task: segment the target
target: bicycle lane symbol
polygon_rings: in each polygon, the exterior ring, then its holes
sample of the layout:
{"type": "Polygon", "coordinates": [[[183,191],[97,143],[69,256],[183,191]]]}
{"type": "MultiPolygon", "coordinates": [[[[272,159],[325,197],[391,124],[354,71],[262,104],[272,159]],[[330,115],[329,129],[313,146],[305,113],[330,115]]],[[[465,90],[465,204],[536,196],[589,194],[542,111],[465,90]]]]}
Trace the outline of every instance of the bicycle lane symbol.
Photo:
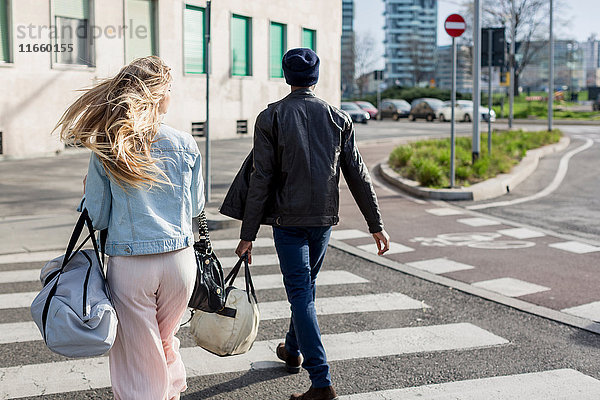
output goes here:
{"type": "Polygon", "coordinates": [[[434,238],[416,237],[410,240],[412,243],[419,243],[424,246],[437,247],[467,247],[480,249],[499,250],[517,249],[535,246],[534,242],[515,240],[495,240],[503,235],[493,232],[478,232],[476,233],[455,233],[441,234],[434,238]]]}

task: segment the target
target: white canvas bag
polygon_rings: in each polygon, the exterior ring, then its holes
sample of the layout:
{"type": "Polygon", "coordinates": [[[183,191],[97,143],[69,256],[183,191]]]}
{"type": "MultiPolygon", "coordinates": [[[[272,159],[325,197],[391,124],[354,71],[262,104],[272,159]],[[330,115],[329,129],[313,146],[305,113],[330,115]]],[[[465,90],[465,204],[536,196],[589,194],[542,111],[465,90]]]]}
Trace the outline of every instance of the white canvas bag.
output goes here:
{"type": "Polygon", "coordinates": [[[221,356],[228,356],[246,353],[252,346],[257,336],[260,318],[260,314],[256,296],[249,269],[247,255],[245,255],[236,264],[225,280],[226,303],[223,309],[214,313],[205,312],[198,310],[194,311],[190,324],[191,332],[197,344],[208,351],[221,356]],[[244,262],[246,291],[232,286],[241,266],[244,262]]]}

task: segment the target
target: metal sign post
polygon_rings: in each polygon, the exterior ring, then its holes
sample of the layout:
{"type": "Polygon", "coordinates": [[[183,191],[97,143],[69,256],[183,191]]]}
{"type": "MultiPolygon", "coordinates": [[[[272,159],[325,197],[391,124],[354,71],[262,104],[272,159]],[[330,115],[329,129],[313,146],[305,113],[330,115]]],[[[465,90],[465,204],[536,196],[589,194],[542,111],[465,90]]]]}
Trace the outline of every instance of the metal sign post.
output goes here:
{"type": "Polygon", "coordinates": [[[451,138],[450,155],[450,186],[451,188],[455,186],[455,118],[456,96],[456,61],[457,57],[456,38],[462,35],[467,27],[463,17],[457,14],[452,14],[445,20],[445,27],[446,31],[452,38],[452,57],[451,61],[452,65],[451,69],[452,73],[451,104],[451,130],[450,134],[451,138]]]}
{"type": "Polygon", "coordinates": [[[491,157],[491,121],[492,99],[492,58],[493,36],[493,31],[488,29],[488,136],[487,140],[488,144],[488,157],[491,157]]]}
{"type": "Polygon", "coordinates": [[[553,25],[553,2],[554,1],[550,0],[550,17],[549,34],[550,34],[549,41],[549,79],[548,102],[548,131],[552,131],[553,127],[553,112],[554,90],[554,48],[553,25]]]}
{"type": "Polygon", "coordinates": [[[206,118],[204,126],[205,146],[205,201],[207,205],[210,202],[211,198],[211,165],[210,146],[209,123],[209,97],[210,57],[210,38],[211,34],[210,30],[211,22],[211,0],[208,0],[206,5],[205,14],[206,19],[205,24],[206,28],[205,33],[204,59],[206,68],[206,118]]]}
{"type": "Polygon", "coordinates": [[[473,50],[473,90],[472,94],[473,106],[473,120],[472,147],[472,162],[474,163],[479,158],[480,150],[480,130],[479,126],[480,118],[480,111],[481,95],[480,91],[481,79],[481,23],[482,9],[480,0],[474,0],[474,15],[473,38],[474,43],[473,50]]]}

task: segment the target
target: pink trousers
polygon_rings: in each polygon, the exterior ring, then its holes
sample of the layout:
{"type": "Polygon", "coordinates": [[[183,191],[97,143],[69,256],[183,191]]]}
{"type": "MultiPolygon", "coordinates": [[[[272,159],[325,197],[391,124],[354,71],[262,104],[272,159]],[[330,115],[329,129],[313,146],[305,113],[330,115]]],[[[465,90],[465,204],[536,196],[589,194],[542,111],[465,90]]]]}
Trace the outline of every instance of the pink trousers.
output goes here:
{"type": "Polygon", "coordinates": [[[185,368],[179,352],[179,340],[175,337],[195,283],[196,265],[193,247],[167,253],[151,255],[110,257],[107,272],[107,277],[119,321],[116,339],[109,355],[111,382],[114,395],[116,400],[165,400],[178,399],[181,392],[187,388],[185,368]]]}

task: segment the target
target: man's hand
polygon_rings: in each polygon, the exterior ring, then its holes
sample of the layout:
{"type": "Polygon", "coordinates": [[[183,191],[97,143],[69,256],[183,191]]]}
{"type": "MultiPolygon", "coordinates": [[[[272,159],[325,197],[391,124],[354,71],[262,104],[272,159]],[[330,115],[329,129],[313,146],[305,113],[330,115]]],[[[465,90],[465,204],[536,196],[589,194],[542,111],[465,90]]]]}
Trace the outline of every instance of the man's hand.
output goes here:
{"type": "Polygon", "coordinates": [[[372,234],[373,237],[376,243],[378,250],[378,255],[380,256],[382,255],[389,250],[389,244],[390,238],[386,231],[382,230],[383,231],[372,234]]]}
{"type": "Polygon", "coordinates": [[[248,259],[250,265],[252,262],[251,254],[252,246],[252,242],[243,240],[240,240],[240,241],[235,252],[238,257],[242,257],[245,253],[248,253],[248,259]]]}

